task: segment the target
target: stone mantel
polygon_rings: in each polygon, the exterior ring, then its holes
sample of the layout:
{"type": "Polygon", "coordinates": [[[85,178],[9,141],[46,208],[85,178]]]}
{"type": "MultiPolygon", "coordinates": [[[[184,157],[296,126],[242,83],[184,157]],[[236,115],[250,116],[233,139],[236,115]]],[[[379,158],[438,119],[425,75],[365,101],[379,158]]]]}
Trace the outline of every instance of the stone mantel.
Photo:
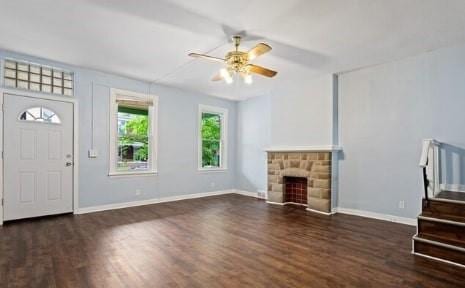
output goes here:
{"type": "Polygon", "coordinates": [[[265,149],[266,152],[335,152],[342,151],[342,147],[334,145],[324,145],[320,146],[272,146],[265,149]]]}

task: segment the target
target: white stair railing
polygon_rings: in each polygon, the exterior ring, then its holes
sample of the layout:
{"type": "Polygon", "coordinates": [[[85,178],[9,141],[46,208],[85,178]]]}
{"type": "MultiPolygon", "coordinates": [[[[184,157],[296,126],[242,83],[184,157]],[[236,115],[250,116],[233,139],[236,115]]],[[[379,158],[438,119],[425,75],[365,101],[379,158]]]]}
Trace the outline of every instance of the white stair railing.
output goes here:
{"type": "Polygon", "coordinates": [[[419,165],[422,169],[425,194],[425,199],[434,198],[436,194],[440,192],[440,185],[439,176],[440,178],[439,169],[439,148],[441,144],[440,142],[434,139],[424,139],[423,142],[422,152],[419,165]],[[432,174],[432,179],[433,185],[431,186],[429,185],[431,181],[428,176],[428,174],[432,174]],[[428,168],[429,170],[430,173],[428,173],[428,168]]]}

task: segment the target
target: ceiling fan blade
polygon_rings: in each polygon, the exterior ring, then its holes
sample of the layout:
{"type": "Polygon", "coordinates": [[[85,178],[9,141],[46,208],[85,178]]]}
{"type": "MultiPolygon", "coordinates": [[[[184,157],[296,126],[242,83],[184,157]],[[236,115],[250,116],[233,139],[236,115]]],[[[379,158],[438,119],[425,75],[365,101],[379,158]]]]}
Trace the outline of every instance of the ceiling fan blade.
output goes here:
{"type": "Polygon", "coordinates": [[[272,49],[272,47],[264,43],[259,43],[253,48],[248,51],[248,56],[250,61],[251,60],[259,56],[268,52],[272,49]]]}
{"type": "Polygon", "coordinates": [[[223,78],[220,73],[218,73],[212,77],[211,81],[219,81],[223,80],[223,78]]]}
{"type": "Polygon", "coordinates": [[[203,54],[193,53],[189,53],[188,55],[195,58],[200,58],[209,60],[224,63],[225,61],[225,59],[220,58],[207,55],[203,54]]]}
{"type": "Polygon", "coordinates": [[[260,66],[252,64],[248,64],[246,65],[247,71],[258,74],[263,76],[270,77],[274,77],[277,73],[277,72],[260,66]]]}

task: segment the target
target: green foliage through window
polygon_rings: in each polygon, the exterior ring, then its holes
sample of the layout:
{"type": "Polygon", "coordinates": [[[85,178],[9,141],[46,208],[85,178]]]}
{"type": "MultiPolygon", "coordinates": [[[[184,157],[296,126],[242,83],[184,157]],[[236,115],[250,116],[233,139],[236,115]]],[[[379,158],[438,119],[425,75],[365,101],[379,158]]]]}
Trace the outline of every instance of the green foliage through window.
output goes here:
{"type": "Polygon", "coordinates": [[[118,162],[117,169],[121,171],[136,170],[142,170],[148,168],[149,149],[148,148],[149,141],[148,132],[148,110],[146,109],[135,108],[120,106],[118,109],[118,162]]]}
{"type": "Polygon", "coordinates": [[[221,114],[206,113],[202,113],[201,120],[201,127],[202,149],[202,167],[220,167],[221,165],[220,155],[221,155],[221,114]]]}

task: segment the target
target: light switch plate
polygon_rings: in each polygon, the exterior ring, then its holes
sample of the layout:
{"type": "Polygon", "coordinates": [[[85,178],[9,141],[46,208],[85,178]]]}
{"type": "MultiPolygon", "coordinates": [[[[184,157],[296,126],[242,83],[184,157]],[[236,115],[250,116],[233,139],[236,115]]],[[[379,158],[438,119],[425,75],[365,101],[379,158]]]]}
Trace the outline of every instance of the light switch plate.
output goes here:
{"type": "Polygon", "coordinates": [[[98,156],[98,150],[96,149],[89,149],[88,153],[88,157],[91,158],[97,158],[98,156]]]}

